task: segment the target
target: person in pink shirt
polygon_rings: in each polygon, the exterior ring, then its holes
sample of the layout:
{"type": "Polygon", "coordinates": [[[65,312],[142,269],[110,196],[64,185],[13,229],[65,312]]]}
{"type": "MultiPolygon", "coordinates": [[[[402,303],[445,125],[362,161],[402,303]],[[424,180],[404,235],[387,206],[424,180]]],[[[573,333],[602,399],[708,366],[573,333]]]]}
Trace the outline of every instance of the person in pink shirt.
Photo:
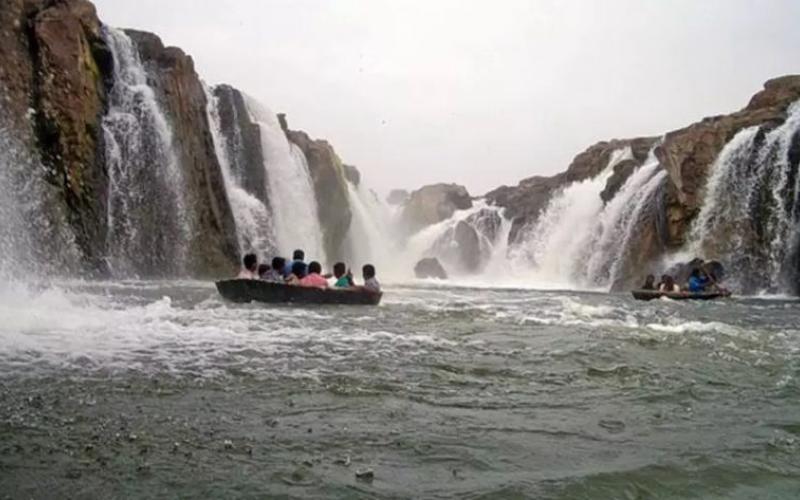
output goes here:
{"type": "Polygon", "coordinates": [[[244,256],[243,261],[243,267],[237,277],[237,279],[258,279],[258,262],[256,254],[249,253],[244,256]]]}
{"type": "Polygon", "coordinates": [[[321,275],[322,268],[320,262],[313,261],[308,266],[308,274],[303,278],[299,280],[299,286],[317,288],[328,288],[328,280],[321,275]]]}

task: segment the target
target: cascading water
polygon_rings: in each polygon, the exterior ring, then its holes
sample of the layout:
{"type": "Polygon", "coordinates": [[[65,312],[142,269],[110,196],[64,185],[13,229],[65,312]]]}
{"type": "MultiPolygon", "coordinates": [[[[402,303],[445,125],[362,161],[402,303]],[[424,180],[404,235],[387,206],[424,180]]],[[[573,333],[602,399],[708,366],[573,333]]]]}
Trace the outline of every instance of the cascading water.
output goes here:
{"type": "Polygon", "coordinates": [[[592,178],[570,184],[552,198],[548,205],[521,243],[511,249],[510,271],[515,275],[545,286],[567,287],[606,288],[622,280],[629,266],[633,247],[642,228],[655,214],[654,206],[668,175],[660,166],[652,151],[643,165],[633,172],[615,196],[604,205],[600,195],[618,163],[632,158],[631,149],[625,148],[614,152],[602,173],[592,178]]]}
{"type": "Polygon", "coordinates": [[[712,173],[707,186],[704,204],[691,232],[689,247],[693,253],[705,258],[719,260],[725,263],[736,288],[744,291],[800,292],[800,233],[800,174],[800,101],[789,107],[787,120],[780,126],[770,130],[763,127],[752,127],[741,131],[725,146],[712,167],[712,173]]]}
{"type": "Polygon", "coordinates": [[[402,270],[397,268],[396,250],[394,246],[394,236],[389,231],[391,215],[388,210],[375,195],[361,183],[357,187],[348,181],[350,207],[353,215],[346,242],[346,246],[349,250],[347,261],[355,269],[359,266],[370,263],[380,269],[382,274],[394,277],[403,275],[402,270]]]}
{"type": "Polygon", "coordinates": [[[288,255],[295,247],[304,249],[308,258],[326,263],[326,258],[322,242],[322,231],[319,220],[316,197],[305,156],[297,146],[289,142],[279,123],[277,116],[249,96],[245,96],[245,103],[252,120],[258,124],[260,130],[265,166],[268,171],[268,189],[277,250],[288,255]]]}
{"type": "Polygon", "coordinates": [[[102,125],[105,139],[108,180],[107,218],[108,226],[107,255],[110,271],[116,276],[155,275],[174,275],[183,273],[186,256],[186,248],[191,232],[184,199],[185,188],[179,163],[173,147],[172,131],[157,101],[154,91],[147,83],[147,76],[134,43],[123,31],[104,26],[101,34],[114,56],[114,82],[108,97],[109,108],[102,125]]]}
{"type": "MultiPolygon", "coordinates": [[[[5,110],[0,105],[0,277],[1,281],[14,280],[44,279],[66,274],[77,269],[81,257],[64,213],[60,209],[55,195],[45,181],[46,168],[33,157],[4,115],[5,110]]],[[[0,99],[6,93],[0,88],[0,99]]]]}
{"type": "Polygon", "coordinates": [[[605,188],[615,166],[621,162],[632,158],[631,148],[627,147],[613,152],[605,169],[598,176],[571,184],[552,199],[532,230],[527,243],[523,244],[523,250],[538,269],[537,278],[551,283],[580,283],[585,275],[585,266],[592,245],[597,223],[604,206],[600,194],[605,188]]]}
{"type": "MultiPolygon", "coordinates": [[[[269,208],[255,196],[247,191],[241,184],[241,176],[233,171],[230,158],[237,156],[228,150],[230,142],[225,140],[221,129],[219,111],[219,99],[206,88],[206,93],[208,105],[207,110],[211,132],[217,156],[222,172],[226,190],[234,217],[240,254],[254,252],[265,258],[277,252],[273,243],[275,236],[269,208]]],[[[242,147],[242,141],[234,141],[233,147],[242,147]]]]}

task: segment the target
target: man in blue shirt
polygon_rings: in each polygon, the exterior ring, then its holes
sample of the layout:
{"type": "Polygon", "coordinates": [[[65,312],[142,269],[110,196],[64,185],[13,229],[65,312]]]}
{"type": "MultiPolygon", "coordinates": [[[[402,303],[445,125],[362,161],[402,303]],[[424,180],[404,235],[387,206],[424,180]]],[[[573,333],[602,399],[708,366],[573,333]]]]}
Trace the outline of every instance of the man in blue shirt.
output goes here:
{"type": "Polygon", "coordinates": [[[305,255],[303,250],[298,249],[293,252],[292,260],[287,261],[283,271],[284,277],[288,277],[293,271],[293,267],[296,261],[303,264],[302,269],[303,269],[302,276],[298,276],[299,280],[305,277],[307,273],[307,266],[304,262],[305,255]]]}
{"type": "Polygon", "coordinates": [[[688,288],[690,292],[696,293],[700,293],[705,291],[709,284],[709,280],[699,268],[695,268],[692,272],[690,277],[688,281],[688,288]]]}

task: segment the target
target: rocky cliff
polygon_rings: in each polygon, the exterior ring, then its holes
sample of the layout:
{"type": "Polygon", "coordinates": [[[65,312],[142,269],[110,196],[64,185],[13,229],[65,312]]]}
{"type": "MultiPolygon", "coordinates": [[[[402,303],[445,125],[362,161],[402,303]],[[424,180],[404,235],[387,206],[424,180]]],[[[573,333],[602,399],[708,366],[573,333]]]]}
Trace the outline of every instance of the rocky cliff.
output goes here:
{"type": "Polygon", "coordinates": [[[448,219],[458,210],[470,209],[473,205],[472,199],[465,187],[460,185],[442,183],[425,186],[409,194],[401,214],[401,229],[410,235],[425,227],[448,219]]]}
{"type": "Polygon", "coordinates": [[[345,251],[343,245],[352,221],[352,215],[347,184],[349,179],[360,183],[360,174],[355,167],[344,165],[332,146],[325,140],[313,139],[305,132],[290,129],[285,115],[279,114],[280,123],[290,142],[298,147],[303,153],[307,161],[317,199],[319,218],[323,233],[323,244],[328,259],[332,261],[343,259],[345,251]]]}
{"type": "Polygon", "coordinates": [[[105,109],[107,77],[112,68],[108,50],[100,36],[100,25],[93,4],[82,0],[59,2],[40,0],[8,0],[0,10],[0,78],[5,92],[3,105],[20,136],[29,140],[34,155],[40,158],[46,169],[45,178],[53,188],[55,196],[49,209],[65,212],[91,269],[101,269],[105,229],[104,211],[106,184],[100,123],[105,109]]]}
{"type": "Polygon", "coordinates": [[[176,149],[188,197],[192,239],[189,243],[189,273],[196,276],[224,274],[236,266],[238,251],[235,224],[228,200],[220,166],[217,159],[207,117],[207,100],[201,81],[195,70],[193,60],[180,49],[175,47],[165,47],[158,36],[140,31],[128,30],[126,32],[136,44],[143,63],[147,69],[149,82],[156,91],[171,124],[174,136],[173,145],[176,149]]]}

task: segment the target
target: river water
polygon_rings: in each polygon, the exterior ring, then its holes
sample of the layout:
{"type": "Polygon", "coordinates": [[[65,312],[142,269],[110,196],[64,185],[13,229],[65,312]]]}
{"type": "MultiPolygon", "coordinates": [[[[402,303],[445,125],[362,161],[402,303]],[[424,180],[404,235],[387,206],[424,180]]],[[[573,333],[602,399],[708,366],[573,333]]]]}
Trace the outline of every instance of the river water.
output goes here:
{"type": "Polygon", "coordinates": [[[736,299],[712,303],[636,302],[626,295],[575,292],[442,287],[431,284],[389,285],[381,307],[300,307],[227,304],[219,298],[210,282],[66,282],[44,288],[7,284],[0,288],[0,498],[550,498],[554,499],[669,498],[797,498],[800,493],[800,303],[786,299],[736,299]],[[373,477],[355,477],[369,468],[373,477]]]}

